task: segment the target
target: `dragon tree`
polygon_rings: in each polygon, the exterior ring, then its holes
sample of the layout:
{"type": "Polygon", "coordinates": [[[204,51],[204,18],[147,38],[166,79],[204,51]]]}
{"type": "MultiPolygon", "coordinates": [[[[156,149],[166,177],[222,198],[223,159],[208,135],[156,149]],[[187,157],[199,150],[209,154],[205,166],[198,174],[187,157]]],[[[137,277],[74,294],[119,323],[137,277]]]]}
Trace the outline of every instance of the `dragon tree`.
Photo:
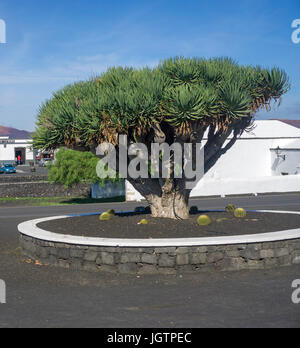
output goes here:
{"type": "MultiPolygon", "coordinates": [[[[274,103],[280,104],[282,96],[291,88],[286,73],[278,68],[265,69],[259,66],[241,66],[229,58],[205,59],[195,58],[191,59],[173,58],[161,62],[157,67],[141,69],[114,67],[101,75],[84,82],[78,82],[68,86],[57,92],[40,107],[34,141],[35,148],[54,149],[65,147],[80,151],[90,151],[96,155],[99,144],[108,143],[113,145],[117,154],[120,150],[119,135],[126,135],[129,143],[143,143],[150,149],[152,143],[183,144],[188,143],[195,144],[204,143],[204,172],[209,171],[223,154],[227,152],[241,135],[253,127],[254,116],[261,109],[269,110],[274,103]]],[[[184,219],[189,217],[189,200],[191,189],[186,186],[187,177],[175,178],[173,165],[170,176],[166,178],[128,178],[129,182],[145,197],[150,206],[153,216],[184,219]]]]}

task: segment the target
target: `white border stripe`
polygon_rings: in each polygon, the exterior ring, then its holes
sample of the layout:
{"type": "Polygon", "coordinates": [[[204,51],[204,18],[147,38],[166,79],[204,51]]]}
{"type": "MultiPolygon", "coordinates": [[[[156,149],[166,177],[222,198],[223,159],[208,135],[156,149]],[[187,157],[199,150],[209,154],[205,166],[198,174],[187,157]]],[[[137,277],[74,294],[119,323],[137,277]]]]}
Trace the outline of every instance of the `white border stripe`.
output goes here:
{"type": "MultiPolygon", "coordinates": [[[[71,218],[70,216],[56,216],[28,221],[20,224],[18,227],[19,232],[26,236],[45,241],[59,243],[80,245],[83,246],[128,247],[177,247],[221,245],[240,244],[247,244],[288,240],[300,238],[300,229],[286,230],[282,231],[259,234],[232,236],[196,238],[157,239],[122,239],[94,238],[57,234],[43,230],[37,227],[37,224],[48,221],[60,219],[71,218]]],[[[263,210],[259,210],[256,212],[268,213],[291,214],[295,214],[300,215],[300,212],[263,210]]]]}

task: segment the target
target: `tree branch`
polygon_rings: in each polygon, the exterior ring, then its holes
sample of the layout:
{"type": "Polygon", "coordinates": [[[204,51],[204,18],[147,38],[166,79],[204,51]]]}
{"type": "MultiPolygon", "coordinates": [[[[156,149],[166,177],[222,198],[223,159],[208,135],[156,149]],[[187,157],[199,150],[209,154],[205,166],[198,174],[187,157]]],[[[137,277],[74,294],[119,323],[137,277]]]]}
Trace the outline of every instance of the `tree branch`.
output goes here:
{"type": "Polygon", "coordinates": [[[229,150],[230,150],[235,143],[238,137],[242,135],[245,130],[251,125],[252,121],[252,117],[242,118],[243,119],[234,120],[228,129],[228,130],[222,133],[219,131],[209,139],[205,146],[205,166],[204,170],[206,174],[215,164],[219,158],[223,155],[229,150]],[[223,149],[224,144],[233,131],[233,137],[223,149]]]}

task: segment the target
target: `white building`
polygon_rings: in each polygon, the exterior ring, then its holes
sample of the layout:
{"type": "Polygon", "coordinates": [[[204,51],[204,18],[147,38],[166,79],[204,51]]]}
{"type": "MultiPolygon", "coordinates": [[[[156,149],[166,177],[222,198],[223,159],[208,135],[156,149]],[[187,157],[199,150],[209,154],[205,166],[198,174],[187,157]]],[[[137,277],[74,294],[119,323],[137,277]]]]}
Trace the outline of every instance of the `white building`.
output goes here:
{"type": "Polygon", "coordinates": [[[19,155],[21,158],[21,164],[28,164],[28,162],[34,159],[34,153],[31,147],[32,145],[32,139],[15,139],[8,136],[0,136],[0,163],[14,163],[19,155]]]}
{"type": "MultiPolygon", "coordinates": [[[[253,194],[279,192],[287,192],[300,191],[300,128],[288,124],[278,120],[255,121],[255,129],[250,133],[245,133],[237,140],[235,144],[227,153],[223,155],[212,169],[205,175],[192,192],[192,197],[219,195],[244,194],[253,194]]],[[[141,195],[135,191],[131,185],[127,182],[127,200],[142,200],[141,195]]]]}

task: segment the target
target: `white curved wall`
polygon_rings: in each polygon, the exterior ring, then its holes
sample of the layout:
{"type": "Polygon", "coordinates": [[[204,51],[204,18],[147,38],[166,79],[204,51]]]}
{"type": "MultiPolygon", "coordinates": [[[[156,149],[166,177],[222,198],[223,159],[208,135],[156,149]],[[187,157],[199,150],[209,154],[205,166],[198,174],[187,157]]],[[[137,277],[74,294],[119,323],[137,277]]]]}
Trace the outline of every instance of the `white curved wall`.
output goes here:
{"type": "MultiPolygon", "coordinates": [[[[192,197],[201,196],[260,193],[285,192],[289,192],[300,191],[300,175],[294,175],[300,172],[300,129],[286,124],[279,121],[257,121],[255,129],[250,133],[244,133],[231,149],[219,159],[215,166],[207,173],[192,192],[192,197]],[[287,159],[277,158],[276,152],[271,150],[279,147],[283,149],[282,153],[287,159]],[[291,174],[287,176],[281,176],[282,172],[291,174]]],[[[127,182],[127,200],[141,200],[142,196],[134,190],[131,185],[127,182]]]]}

